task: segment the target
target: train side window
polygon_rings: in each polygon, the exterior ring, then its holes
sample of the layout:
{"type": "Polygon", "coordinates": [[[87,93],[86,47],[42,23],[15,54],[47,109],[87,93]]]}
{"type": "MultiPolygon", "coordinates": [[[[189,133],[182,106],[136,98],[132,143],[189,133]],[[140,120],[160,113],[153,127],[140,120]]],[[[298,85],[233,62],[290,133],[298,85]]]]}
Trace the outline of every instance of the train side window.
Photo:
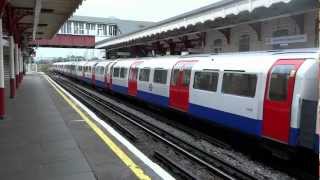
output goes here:
{"type": "Polygon", "coordinates": [[[224,73],[223,77],[222,92],[226,94],[231,94],[241,96],[250,97],[254,97],[255,95],[257,80],[257,75],[255,74],[234,73],[233,73],[224,73]]]}
{"type": "Polygon", "coordinates": [[[95,74],[99,74],[100,76],[100,67],[97,66],[95,69],[95,74]]]}
{"type": "Polygon", "coordinates": [[[274,66],[271,72],[270,82],[269,87],[269,91],[268,96],[270,100],[281,101],[286,100],[287,98],[288,86],[288,82],[291,72],[295,70],[295,69],[294,65],[277,65],[275,66],[274,66]]]}
{"type": "Polygon", "coordinates": [[[104,74],[104,67],[97,67],[100,69],[97,69],[99,74],[102,75],[104,74]]]}
{"type": "Polygon", "coordinates": [[[121,68],[117,67],[113,69],[113,77],[119,77],[120,69],[121,68]]]}
{"type": "Polygon", "coordinates": [[[195,72],[193,88],[196,89],[204,90],[208,91],[212,91],[213,92],[217,91],[217,86],[218,82],[219,74],[218,72],[214,72],[206,71],[204,72],[199,71],[195,72]]]}
{"type": "Polygon", "coordinates": [[[127,74],[127,68],[121,68],[120,73],[120,78],[125,78],[127,74]]]}
{"type": "Polygon", "coordinates": [[[171,85],[177,85],[179,78],[179,73],[180,73],[179,69],[174,69],[171,76],[171,85]]]}
{"type": "Polygon", "coordinates": [[[139,81],[147,81],[145,82],[149,81],[150,71],[150,69],[148,68],[142,68],[144,69],[140,69],[139,77],[139,81]]]}
{"type": "Polygon", "coordinates": [[[156,83],[162,84],[166,84],[167,80],[167,70],[159,69],[155,69],[154,73],[154,77],[153,81],[156,83]]]}

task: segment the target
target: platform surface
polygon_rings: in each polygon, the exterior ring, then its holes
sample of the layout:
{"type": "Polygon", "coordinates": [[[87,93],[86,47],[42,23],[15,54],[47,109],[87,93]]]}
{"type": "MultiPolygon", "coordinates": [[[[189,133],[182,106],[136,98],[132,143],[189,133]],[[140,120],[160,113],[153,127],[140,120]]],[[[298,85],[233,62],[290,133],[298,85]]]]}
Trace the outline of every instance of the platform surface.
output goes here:
{"type": "MultiPolygon", "coordinates": [[[[58,180],[69,179],[67,180],[116,179],[137,179],[137,177],[98,137],[81,118],[51,86],[43,76],[39,74],[26,75],[14,99],[9,99],[7,90],[6,107],[7,115],[5,119],[0,121],[0,175],[1,179],[34,180],[41,179],[58,180]]],[[[153,179],[161,179],[154,173],[142,164],[141,165],[147,175],[153,179]]]]}

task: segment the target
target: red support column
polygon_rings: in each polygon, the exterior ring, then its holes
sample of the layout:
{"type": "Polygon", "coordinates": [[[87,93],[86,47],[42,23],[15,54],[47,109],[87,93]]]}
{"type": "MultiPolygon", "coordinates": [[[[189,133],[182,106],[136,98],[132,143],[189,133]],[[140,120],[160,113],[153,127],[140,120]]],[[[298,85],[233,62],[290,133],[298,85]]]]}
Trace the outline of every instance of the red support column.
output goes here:
{"type": "Polygon", "coordinates": [[[19,84],[21,84],[22,78],[22,61],[23,59],[22,50],[20,47],[19,52],[19,84]]]}
{"type": "Polygon", "coordinates": [[[4,80],[4,65],[3,48],[3,38],[2,21],[2,17],[0,17],[0,119],[3,119],[5,115],[5,97],[4,80]]]}
{"type": "Polygon", "coordinates": [[[14,56],[14,49],[15,45],[13,36],[11,36],[9,37],[10,43],[10,63],[9,61],[10,67],[10,97],[13,98],[15,97],[16,91],[15,74],[14,56]]]}
{"type": "Polygon", "coordinates": [[[17,42],[15,45],[15,72],[16,86],[17,90],[19,87],[19,48],[17,42]]]}

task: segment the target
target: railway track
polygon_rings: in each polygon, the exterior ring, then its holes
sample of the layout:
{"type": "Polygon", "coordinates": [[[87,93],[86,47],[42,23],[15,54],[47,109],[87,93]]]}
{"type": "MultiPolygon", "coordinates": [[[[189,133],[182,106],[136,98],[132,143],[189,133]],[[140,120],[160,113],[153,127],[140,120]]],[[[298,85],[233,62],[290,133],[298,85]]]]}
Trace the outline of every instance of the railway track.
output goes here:
{"type": "MultiPolygon", "coordinates": [[[[217,177],[221,179],[257,179],[249,174],[244,172],[230,164],[225,162],[218,157],[208,153],[184,140],[173,135],[172,133],[165,131],[132,113],[115,105],[108,101],[92,93],[88,89],[79,87],[72,82],[51,75],[49,76],[78,99],[110,123],[124,135],[134,143],[139,142],[139,138],[134,131],[125,124],[119,122],[119,117],[142,131],[150,137],[154,143],[162,143],[169,149],[175,152],[178,156],[182,156],[193,164],[197,166],[201,169],[205,169],[213,177],[217,177]],[[106,112],[112,112],[115,116],[110,117],[110,113],[106,112]]],[[[192,174],[187,168],[178,162],[174,161],[165,153],[161,152],[158,150],[154,150],[150,153],[152,157],[165,166],[164,168],[168,169],[181,179],[199,179],[196,175],[192,174]]]]}

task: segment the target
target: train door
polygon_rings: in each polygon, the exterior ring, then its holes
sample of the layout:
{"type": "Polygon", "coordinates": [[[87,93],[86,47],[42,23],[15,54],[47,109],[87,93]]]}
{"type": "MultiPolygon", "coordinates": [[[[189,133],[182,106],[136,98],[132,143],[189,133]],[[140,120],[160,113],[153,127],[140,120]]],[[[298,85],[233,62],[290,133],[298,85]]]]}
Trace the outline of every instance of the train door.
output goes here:
{"type": "Polygon", "coordinates": [[[141,97],[148,101],[149,100],[150,100],[146,95],[152,91],[152,84],[150,82],[151,76],[150,78],[151,74],[151,68],[149,67],[142,67],[144,68],[139,68],[138,79],[139,77],[139,90],[142,92],[144,92],[142,96],[144,97],[141,97]]]}
{"type": "Polygon", "coordinates": [[[264,137],[279,141],[287,144],[289,141],[290,130],[291,114],[291,107],[293,96],[296,72],[303,62],[303,60],[279,60],[273,65],[268,74],[268,78],[266,87],[264,103],[263,120],[263,126],[262,133],[264,137]]]}
{"type": "Polygon", "coordinates": [[[137,94],[137,80],[138,72],[138,68],[137,66],[143,62],[141,61],[136,61],[138,62],[134,62],[130,67],[128,79],[128,94],[132,96],[136,96],[137,94]]]}
{"type": "Polygon", "coordinates": [[[172,70],[171,74],[171,78],[169,96],[169,103],[170,107],[184,111],[188,111],[189,103],[189,88],[192,66],[198,61],[180,61],[176,64],[175,64],[172,70]]]}
{"type": "Polygon", "coordinates": [[[108,89],[111,89],[112,85],[112,78],[113,68],[116,64],[116,62],[114,62],[110,64],[110,67],[107,74],[107,78],[108,82],[107,80],[107,85],[108,89]]]}
{"type": "Polygon", "coordinates": [[[113,63],[108,63],[104,68],[104,75],[103,73],[104,81],[104,85],[107,90],[108,87],[108,77],[109,79],[108,72],[110,64],[111,64],[113,63]]]}
{"type": "Polygon", "coordinates": [[[96,84],[96,64],[94,64],[91,68],[91,74],[92,78],[91,76],[92,82],[92,84],[95,88],[96,84]]]}
{"type": "Polygon", "coordinates": [[[87,68],[87,67],[83,65],[82,68],[82,73],[81,71],[82,75],[82,79],[85,80],[85,72],[87,68]]]}

